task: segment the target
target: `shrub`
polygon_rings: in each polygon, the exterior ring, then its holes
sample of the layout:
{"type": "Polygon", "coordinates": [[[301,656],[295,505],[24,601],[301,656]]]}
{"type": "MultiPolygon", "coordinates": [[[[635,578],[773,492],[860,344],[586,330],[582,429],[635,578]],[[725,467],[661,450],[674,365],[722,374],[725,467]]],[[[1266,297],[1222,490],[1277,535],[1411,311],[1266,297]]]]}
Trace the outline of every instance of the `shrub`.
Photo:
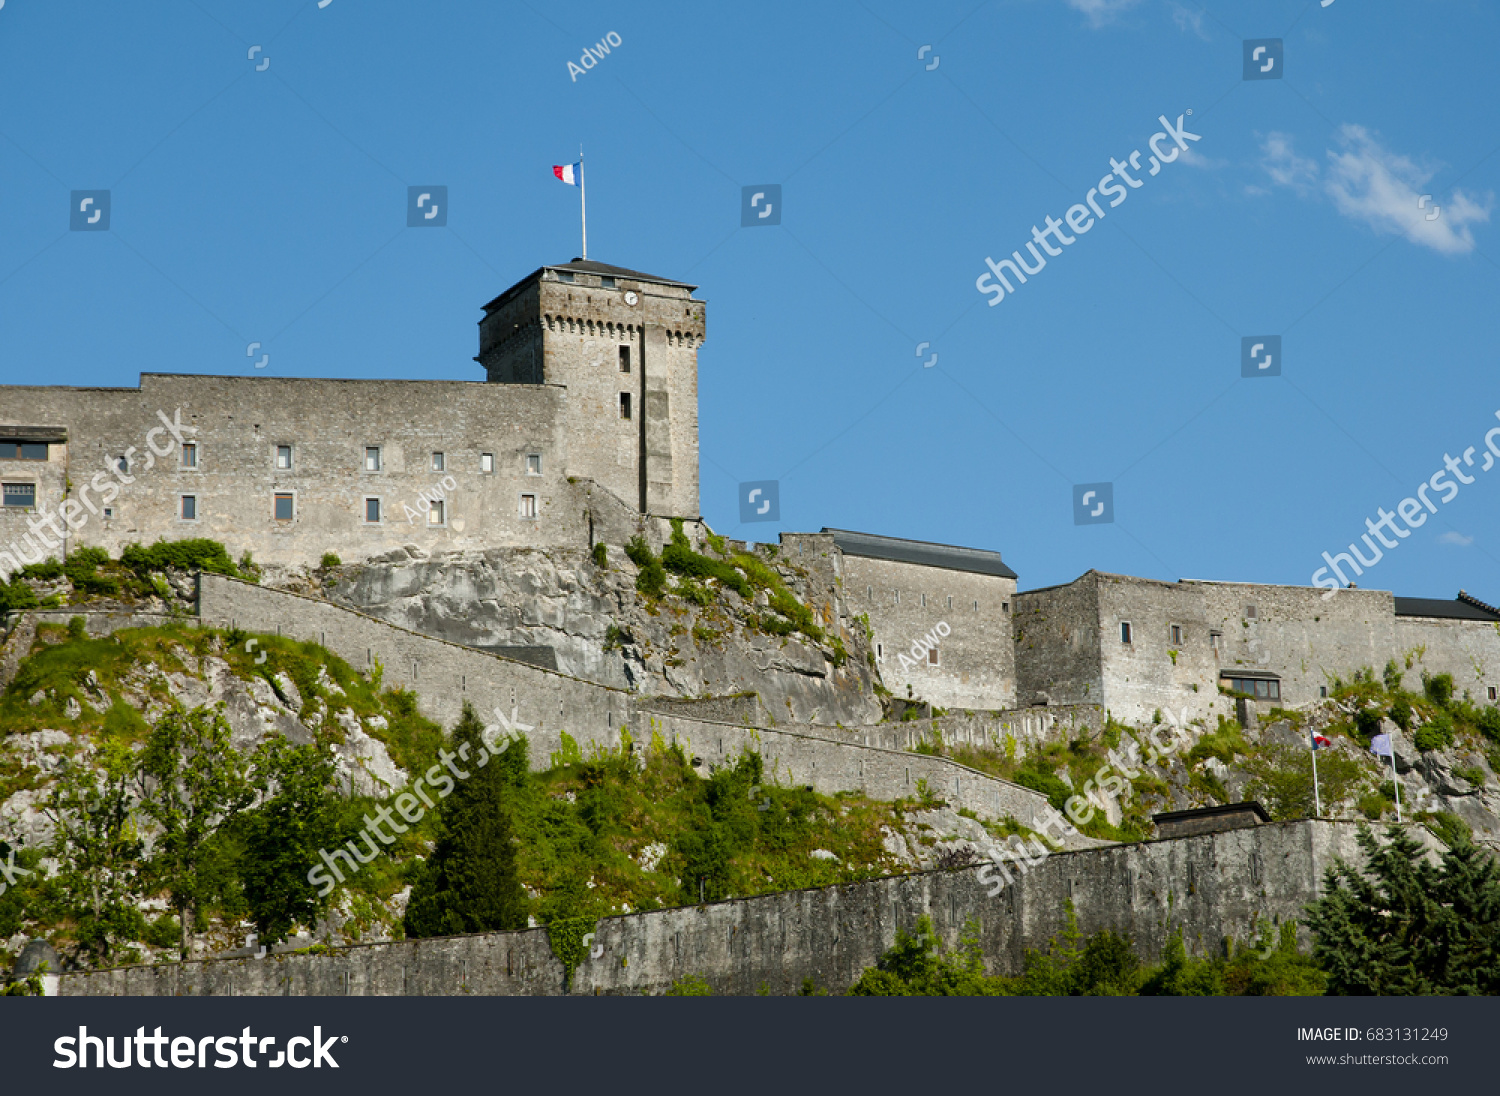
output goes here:
{"type": "Polygon", "coordinates": [[[1500,708],[1493,706],[1487,706],[1481,710],[1476,720],[1476,725],[1478,729],[1484,736],[1492,741],[1500,742],[1500,708]]]}
{"type": "Polygon", "coordinates": [[[1383,681],[1388,692],[1396,693],[1400,688],[1403,676],[1400,666],[1395,659],[1390,659],[1383,672],[1383,681]]]}
{"type": "Polygon", "coordinates": [[[1074,794],[1071,788],[1055,774],[1038,768],[1024,768],[1016,773],[1015,782],[1045,795],[1055,809],[1062,810],[1068,799],[1074,794]]]}
{"type": "Polygon", "coordinates": [[[666,996],[712,996],[712,990],[709,984],[702,976],[695,974],[689,974],[680,979],[676,980],[666,992],[666,996]]]}
{"type": "Polygon", "coordinates": [[[670,541],[664,548],[661,559],[661,565],[677,574],[693,578],[715,578],[747,600],[752,596],[751,585],[733,564],[696,553],[692,548],[683,528],[682,519],[672,519],[673,534],[670,541]]]}
{"type": "Polygon", "coordinates": [[[608,563],[608,555],[606,545],[602,542],[597,542],[592,549],[592,556],[594,564],[600,568],[606,568],[608,563]]]}
{"type": "Polygon", "coordinates": [[[1426,723],[1415,731],[1414,741],[1418,750],[1425,751],[1444,749],[1452,745],[1455,737],[1455,729],[1453,719],[1447,712],[1439,711],[1426,723]]]}
{"type": "Polygon", "coordinates": [[[320,568],[324,570],[331,570],[336,569],[342,566],[342,560],[337,554],[330,552],[325,554],[321,557],[320,564],[320,568]]]}
{"type": "Polygon", "coordinates": [[[637,535],[626,544],[626,554],[640,569],[636,582],[638,591],[650,598],[660,598],[666,591],[666,574],[661,562],[651,550],[642,536],[637,535]]]}
{"type": "Polygon", "coordinates": [[[1413,712],[1412,705],[1404,698],[1398,698],[1390,707],[1389,716],[1396,725],[1404,731],[1410,731],[1413,712]]]}
{"type": "Polygon", "coordinates": [[[69,640],[73,641],[86,640],[88,636],[85,617],[79,616],[74,616],[69,619],[67,626],[67,635],[69,640]]]}
{"type": "Polygon", "coordinates": [[[1368,746],[1374,735],[1378,734],[1381,718],[1380,713],[1377,709],[1363,708],[1358,711],[1355,716],[1355,727],[1356,735],[1363,744],[1368,746]]]}
{"type": "Polygon", "coordinates": [[[144,579],[151,573],[173,568],[181,570],[200,570],[235,578],[242,577],[222,543],[208,539],[201,538],[176,541],[159,541],[149,548],[136,544],[128,545],[121,554],[120,563],[144,579]]]}
{"type": "Polygon", "coordinates": [[[1452,699],[1454,688],[1452,674],[1445,674],[1429,675],[1423,674],[1424,693],[1433,703],[1441,707],[1446,706],[1452,699]]]}

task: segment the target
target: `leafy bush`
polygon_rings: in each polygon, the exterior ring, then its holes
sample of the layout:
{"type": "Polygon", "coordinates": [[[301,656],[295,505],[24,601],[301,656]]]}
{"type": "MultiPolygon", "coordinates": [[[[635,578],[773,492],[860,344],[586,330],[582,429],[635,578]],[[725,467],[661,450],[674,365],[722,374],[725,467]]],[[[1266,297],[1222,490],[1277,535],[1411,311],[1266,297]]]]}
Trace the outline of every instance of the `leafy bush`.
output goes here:
{"type": "MultiPolygon", "coordinates": [[[[1244,761],[1244,768],[1253,777],[1247,787],[1247,797],[1261,801],[1275,821],[1286,821],[1313,816],[1315,803],[1311,752],[1304,744],[1264,744],[1261,754],[1244,761]]],[[[1319,750],[1317,762],[1322,804],[1326,814],[1351,795],[1366,776],[1364,767],[1359,760],[1328,750],[1319,750]]]]}
{"type": "Polygon", "coordinates": [[[1355,716],[1355,728],[1356,736],[1362,744],[1368,746],[1374,736],[1379,733],[1381,718],[1381,713],[1377,709],[1363,708],[1358,711],[1355,716]]]}
{"type": "Polygon", "coordinates": [[[336,553],[328,552],[321,557],[320,564],[320,568],[324,570],[331,570],[336,569],[342,566],[342,560],[336,553]]]}
{"type": "Polygon", "coordinates": [[[120,563],[143,578],[153,572],[159,572],[171,568],[182,570],[200,570],[235,578],[243,577],[233,562],[223,544],[213,540],[200,538],[176,541],[159,541],[149,548],[136,544],[129,545],[122,551],[120,563]]]}
{"type": "Polygon", "coordinates": [[[666,591],[666,573],[661,562],[652,551],[642,536],[637,535],[626,544],[626,554],[640,569],[636,582],[637,589],[649,598],[660,598],[666,591]]]}
{"type": "Polygon", "coordinates": [[[1389,710],[1389,715],[1392,721],[1403,731],[1410,731],[1414,711],[1411,705],[1404,697],[1398,697],[1392,704],[1389,710]]]}
{"type": "Polygon", "coordinates": [[[662,564],[666,569],[691,578],[715,578],[728,588],[733,589],[743,598],[748,600],[753,594],[750,583],[732,563],[702,555],[693,550],[684,530],[682,519],[672,519],[673,534],[670,541],[664,548],[661,559],[662,564]]]}
{"type": "Polygon", "coordinates": [[[1024,768],[1015,773],[1015,782],[1045,795],[1056,810],[1063,810],[1067,801],[1075,792],[1060,778],[1053,773],[1039,768],[1024,768]]]}
{"type": "Polygon", "coordinates": [[[1423,678],[1424,692],[1427,698],[1440,707],[1446,706],[1452,699],[1454,688],[1452,674],[1445,674],[1429,675],[1424,674],[1423,678]]]}
{"type": "Polygon", "coordinates": [[[1444,749],[1452,745],[1455,739],[1455,726],[1451,715],[1444,711],[1437,711],[1431,719],[1416,730],[1414,742],[1419,751],[1428,751],[1444,749]]]}
{"type": "Polygon", "coordinates": [[[600,568],[607,568],[608,560],[607,546],[602,542],[597,542],[592,549],[592,556],[594,564],[600,568]]]}
{"type": "Polygon", "coordinates": [[[675,981],[665,994],[667,996],[713,996],[712,990],[709,984],[702,976],[695,974],[689,974],[675,981]]]}
{"type": "Polygon", "coordinates": [[[85,618],[81,616],[73,616],[68,621],[66,633],[69,641],[79,641],[88,639],[86,622],[85,618]]]}

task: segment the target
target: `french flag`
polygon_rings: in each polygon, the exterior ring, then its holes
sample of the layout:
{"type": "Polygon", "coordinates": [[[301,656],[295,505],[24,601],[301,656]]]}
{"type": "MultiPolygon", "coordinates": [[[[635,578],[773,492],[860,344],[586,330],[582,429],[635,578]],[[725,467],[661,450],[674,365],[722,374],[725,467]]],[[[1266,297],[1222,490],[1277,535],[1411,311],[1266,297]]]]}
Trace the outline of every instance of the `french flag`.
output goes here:
{"type": "Polygon", "coordinates": [[[1310,731],[1312,749],[1328,748],[1333,745],[1332,740],[1321,734],[1314,731],[1310,731]]]}
{"type": "Polygon", "coordinates": [[[570,185],[580,186],[581,167],[580,163],[553,166],[554,175],[560,180],[570,185]]]}

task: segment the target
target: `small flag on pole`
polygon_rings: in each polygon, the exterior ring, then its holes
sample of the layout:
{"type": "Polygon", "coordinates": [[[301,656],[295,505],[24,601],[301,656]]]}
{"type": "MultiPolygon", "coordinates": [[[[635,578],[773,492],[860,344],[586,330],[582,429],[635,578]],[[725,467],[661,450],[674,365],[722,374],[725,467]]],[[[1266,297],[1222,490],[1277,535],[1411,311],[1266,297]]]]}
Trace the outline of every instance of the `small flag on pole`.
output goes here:
{"type": "Polygon", "coordinates": [[[1389,733],[1382,733],[1373,736],[1370,747],[1371,752],[1379,756],[1393,756],[1393,752],[1389,733]]]}
{"type": "Polygon", "coordinates": [[[579,186],[581,179],[581,163],[553,166],[554,175],[560,180],[570,185],[579,186]]]}
{"type": "Polygon", "coordinates": [[[1315,731],[1310,731],[1312,749],[1328,748],[1333,745],[1331,739],[1315,731]]]}

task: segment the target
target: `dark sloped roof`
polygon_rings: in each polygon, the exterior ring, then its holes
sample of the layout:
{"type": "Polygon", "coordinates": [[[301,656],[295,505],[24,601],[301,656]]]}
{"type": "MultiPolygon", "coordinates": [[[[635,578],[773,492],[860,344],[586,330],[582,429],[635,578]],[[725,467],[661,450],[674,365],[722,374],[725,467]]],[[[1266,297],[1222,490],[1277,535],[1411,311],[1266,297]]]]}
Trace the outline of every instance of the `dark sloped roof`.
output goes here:
{"type": "Polygon", "coordinates": [[[590,260],[575,258],[571,262],[560,264],[549,264],[534,271],[517,282],[484,306],[486,312],[492,311],[526,285],[536,279],[546,270],[599,275],[686,289],[691,292],[699,287],[691,284],[590,260]]]}
{"type": "Polygon", "coordinates": [[[986,574],[1015,579],[1017,574],[1003,563],[1000,552],[834,529],[825,527],[820,531],[833,534],[835,546],[846,555],[908,563],[974,573],[986,574]]]}
{"type": "Polygon", "coordinates": [[[68,439],[66,426],[36,426],[0,424],[0,437],[8,441],[19,441],[31,443],[66,443],[68,439]]]}
{"type": "Polygon", "coordinates": [[[1453,600],[1404,597],[1398,596],[1394,598],[1396,616],[1421,617],[1469,620],[1488,622],[1500,622],[1500,611],[1460,591],[1459,597],[1453,600]]]}
{"type": "Polygon", "coordinates": [[[1249,800],[1230,804],[1159,813],[1152,816],[1153,823],[1173,822],[1197,818],[1209,818],[1224,815],[1252,813],[1258,817],[1262,823],[1270,823],[1272,819],[1259,801],[1249,800]]]}

